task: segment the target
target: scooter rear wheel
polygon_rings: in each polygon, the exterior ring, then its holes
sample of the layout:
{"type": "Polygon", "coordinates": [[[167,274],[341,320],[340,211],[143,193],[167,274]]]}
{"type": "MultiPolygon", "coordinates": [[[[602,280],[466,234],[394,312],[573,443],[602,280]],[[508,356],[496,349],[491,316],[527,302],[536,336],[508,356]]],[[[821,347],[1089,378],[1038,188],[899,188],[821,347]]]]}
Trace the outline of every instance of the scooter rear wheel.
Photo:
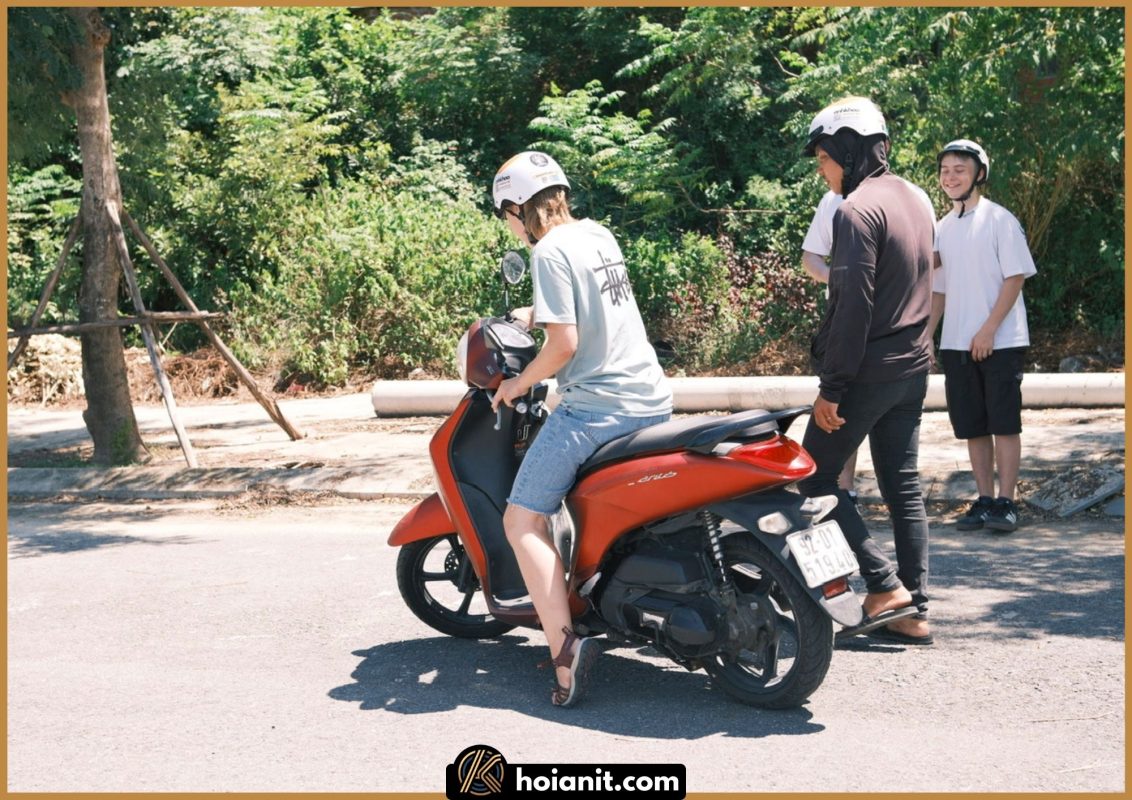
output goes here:
{"type": "Polygon", "coordinates": [[[435,630],[460,638],[481,639],[497,637],[513,629],[513,625],[499,621],[486,612],[480,584],[456,535],[450,535],[410,543],[401,549],[397,562],[397,581],[402,598],[417,617],[435,630]]]}
{"type": "Polygon", "coordinates": [[[743,531],[723,539],[724,558],[739,592],[739,604],[759,608],[770,632],[758,642],[745,645],[736,658],[719,656],[704,665],[714,682],[729,695],[747,704],[764,708],[788,708],[800,706],[822,683],[830,665],[833,649],[832,622],[783,563],[752,536],[743,531]]]}

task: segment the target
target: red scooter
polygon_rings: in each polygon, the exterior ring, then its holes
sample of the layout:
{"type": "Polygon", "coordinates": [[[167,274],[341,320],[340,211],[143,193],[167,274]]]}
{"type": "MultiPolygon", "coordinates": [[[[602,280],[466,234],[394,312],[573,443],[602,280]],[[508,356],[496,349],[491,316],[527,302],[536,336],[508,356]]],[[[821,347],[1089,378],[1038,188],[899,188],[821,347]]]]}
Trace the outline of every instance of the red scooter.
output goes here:
{"type": "MultiPolygon", "coordinates": [[[[863,611],[846,579],[858,566],[836,522],[822,520],[838,503],[834,496],[806,499],[785,487],[815,470],[810,456],[785,434],[793,419],[810,411],[809,406],[770,413],[760,409],[727,415],[680,418],[629,434],[604,445],[584,465],[550,528],[565,565],[575,630],[626,644],[649,644],[688,670],[705,669],[719,687],[742,702],[765,708],[797,707],[820,686],[831,662],[834,620],[847,627],[860,623],[863,611]]],[[[412,509],[391,532],[389,544],[400,548],[396,574],[401,595],[415,615],[439,632],[467,638],[491,638],[519,626],[540,626],[501,522],[506,500],[521,460],[547,415],[545,384],[537,385],[523,401],[491,411],[492,392],[506,376],[518,374],[538,350],[528,330],[504,316],[473,322],[460,345],[458,359],[468,391],[431,440],[429,448],[439,490],[412,509]]],[[[527,268],[520,255],[506,254],[501,269],[507,284],[519,281],[527,268]]]]}

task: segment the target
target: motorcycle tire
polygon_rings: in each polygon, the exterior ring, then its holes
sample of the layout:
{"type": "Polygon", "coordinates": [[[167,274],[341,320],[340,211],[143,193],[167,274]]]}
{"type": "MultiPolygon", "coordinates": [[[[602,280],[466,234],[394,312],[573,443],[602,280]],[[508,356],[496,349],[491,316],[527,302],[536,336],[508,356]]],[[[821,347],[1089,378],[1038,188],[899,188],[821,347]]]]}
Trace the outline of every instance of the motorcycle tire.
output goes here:
{"type": "Polygon", "coordinates": [[[464,590],[458,589],[458,576],[467,556],[455,533],[445,536],[414,542],[402,547],[397,560],[397,581],[401,596],[412,612],[423,622],[441,633],[466,639],[481,639],[494,638],[512,630],[515,626],[496,619],[487,613],[472,613],[471,606],[478,598],[481,588],[478,580],[469,568],[468,584],[464,590]],[[447,545],[447,552],[436,549],[447,545]]]}
{"type": "Polygon", "coordinates": [[[779,709],[798,707],[821,685],[830,665],[834,645],[832,621],[784,564],[750,534],[743,532],[727,536],[723,541],[724,558],[738,590],[740,603],[757,603],[761,608],[772,609],[773,635],[759,653],[743,649],[736,660],[722,655],[709,660],[704,666],[716,685],[732,697],[744,703],[762,708],[779,709]],[[733,565],[744,565],[742,572],[734,570],[733,565]]]}

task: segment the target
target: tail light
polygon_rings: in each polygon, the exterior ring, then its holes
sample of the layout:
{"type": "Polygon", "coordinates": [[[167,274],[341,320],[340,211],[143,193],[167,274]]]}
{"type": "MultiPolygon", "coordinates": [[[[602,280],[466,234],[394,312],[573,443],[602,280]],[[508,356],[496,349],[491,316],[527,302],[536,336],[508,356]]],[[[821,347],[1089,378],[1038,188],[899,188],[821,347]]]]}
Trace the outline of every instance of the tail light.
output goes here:
{"type": "Polygon", "coordinates": [[[848,591],[850,587],[847,577],[841,577],[822,585],[823,596],[827,599],[835,597],[848,591]]]}
{"type": "Polygon", "coordinates": [[[738,446],[726,453],[726,457],[746,463],[764,470],[776,473],[791,480],[796,480],[806,477],[812,473],[815,467],[813,460],[803,448],[789,438],[776,434],[770,438],[738,446]]]}

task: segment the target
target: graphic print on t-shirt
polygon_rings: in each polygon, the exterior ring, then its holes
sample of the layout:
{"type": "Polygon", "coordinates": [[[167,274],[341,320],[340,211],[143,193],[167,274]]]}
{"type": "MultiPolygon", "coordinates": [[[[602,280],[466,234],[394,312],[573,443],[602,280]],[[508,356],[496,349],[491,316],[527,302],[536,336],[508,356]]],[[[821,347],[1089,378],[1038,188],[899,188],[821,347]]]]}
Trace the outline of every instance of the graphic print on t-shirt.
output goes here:
{"type": "Polygon", "coordinates": [[[612,261],[607,259],[604,253],[598,250],[602,265],[596,268],[596,271],[601,272],[605,280],[600,289],[602,295],[608,294],[610,300],[614,306],[619,306],[622,302],[632,298],[632,289],[623,260],[612,261]]]}

